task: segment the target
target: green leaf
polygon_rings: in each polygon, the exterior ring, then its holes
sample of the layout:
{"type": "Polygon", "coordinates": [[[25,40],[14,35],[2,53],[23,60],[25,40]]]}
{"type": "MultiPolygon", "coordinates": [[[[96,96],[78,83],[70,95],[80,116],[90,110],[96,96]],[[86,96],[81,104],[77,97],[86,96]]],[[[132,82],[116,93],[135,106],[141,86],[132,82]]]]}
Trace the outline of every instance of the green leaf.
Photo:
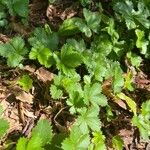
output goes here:
{"type": "Polygon", "coordinates": [[[50,122],[49,124],[48,120],[43,120],[45,119],[41,120],[40,120],[37,125],[33,128],[32,133],[32,135],[31,133],[33,140],[35,137],[39,137],[42,145],[43,146],[47,144],[50,144],[53,136],[52,132],[52,128],[50,122]]]}
{"type": "Polygon", "coordinates": [[[30,52],[29,54],[29,58],[35,60],[33,59],[38,59],[39,63],[42,65],[43,65],[48,68],[52,66],[51,65],[54,63],[52,62],[51,61],[52,53],[50,49],[44,47],[41,43],[37,43],[36,47],[33,47],[30,52]]]}
{"type": "Polygon", "coordinates": [[[94,150],[107,150],[106,146],[105,145],[105,137],[102,133],[101,131],[97,132],[93,132],[93,135],[92,142],[94,145],[94,150]]]}
{"type": "Polygon", "coordinates": [[[75,126],[71,129],[71,131],[70,136],[63,141],[62,145],[62,149],[65,150],[87,150],[88,147],[90,143],[90,139],[89,134],[83,134],[81,133],[79,128],[75,126]]]}
{"type": "Polygon", "coordinates": [[[50,89],[50,93],[53,99],[60,99],[63,95],[63,94],[62,90],[57,87],[58,86],[52,85],[51,85],[50,89]]]}
{"type": "Polygon", "coordinates": [[[79,18],[73,17],[75,18],[66,19],[60,27],[58,33],[60,34],[58,35],[65,36],[73,35],[79,32],[78,27],[75,23],[79,20],[81,19],[79,18]]]}
{"type": "Polygon", "coordinates": [[[9,125],[8,121],[2,118],[0,118],[0,137],[1,139],[4,135],[4,133],[5,135],[9,127],[9,125]]]}
{"type": "Polygon", "coordinates": [[[133,125],[138,127],[138,128],[140,132],[140,134],[143,139],[148,141],[149,140],[150,132],[150,108],[149,110],[150,106],[150,100],[145,101],[147,102],[142,103],[142,107],[141,112],[138,116],[133,116],[132,121],[133,125]]]}
{"type": "Polygon", "coordinates": [[[98,12],[92,12],[85,8],[83,10],[83,14],[87,23],[88,26],[93,32],[98,33],[98,29],[100,25],[101,20],[101,16],[100,15],[98,12]]]}
{"type": "Polygon", "coordinates": [[[13,0],[13,8],[16,14],[22,17],[23,17],[27,18],[29,11],[28,4],[29,6],[29,0],[19,1],[21,0],[13,0]]]}
{"type": "Polygon", "coordinates": [[[76,113],[76,109],[83,107],[84,105],[83,96],[82,98],[83,95],[77,91],[72,92],[74,93],[69,93],[69,100],[68,98],[66,102],[68,106],[71,106],[70,111],[72,114],[76,113]]]}
{"type": "MultiPolygon", "coordinates": [[[[34,149],[39,150],[45,150],[42,148],[42,144],[41,137],[40,138],[37,134],[37,136],[32,137],[29,141],[27,145],[27,146],[26,150],[36,150],[34,149]]],[[[20,148],[20,150],[21,150],[21,149],[20,148]]]]}
{"type": "Polygon", "coordinates": [[[118,95],[117,93],[117,97],[118,97],[123,100],[125,100],[127,104],[130,108],[136,117],[137,113],[136,108],[137,107],[135,102],[129,97],[127,96],[123,93],[119,93],[118,95]]]}
{"type": "Polygon", "coordinates": [[[114,93],[116,93],[120,92],[124,84],[123,73],[122,69],[120,68],[120,64],[118,62],[114,62],[112,65],[113,73],[113,87],[114,93]]]}
{"type": "Polygon", "coordinates": [[[145,28],[149,29],[150,25],[150,22],[148,18],[150,15],[150,13],[146,6],[140,1],[138,3],[137,7],[137,11],[133,8],[137,6],[134,6],[132,1],[128,0],[123,1],[117,2],[114,6],[114,10],[119,13],[120,13],[125,20],[126,24],[128,28],[128,29],[132,29],[138,27],[140,25],[144,26],[145,28]]]}
{"type": "Polygon", "coordinates": [[[129,52],[128,51],[127,56],[129,59],[133,67],[134,66],[137,68],[139,68],[142,61],[142,58],[136,54],[131,52],[129,52]]]}
{"type": "Polygon", "coordinates": [[[102,90],[100,83],[95,83],[92,85],[85,85],[84,90],[84,100],[87,105],[89,105],[89,101],[90,102],[95,106],[97,105],[100,106],[106,106],[107,104],[107,98],[105,96],[101,94],[101,90],[102,90]]]}
{"type": "Polygon", "coordinates": [[[27,150],[27,146],[28,140],[27,138],[22,137],[20,138],[19,139],[16,146],[16,150],[27,150]]]}
{"type": "Polygon", "coordinates": [[[27,91],[28,93],[31,88],[32,88],[33,84],[32,86],[33,81],[30,77],[29,75],[23,75],[21,79],[18,80],[18,83],[21,87],[22,85],[23,90],[27,91]]]}
{"type": "Polygon", "coordinates": [[[24,58],[24,57],[28,52],[28,51],[25,47],[25,45],[24,40],[20,37],[13,37],[15,38],[11,39],[11,41],[5,44],[1,44],[0,47],[0,56],[7,58],[7,62],[8,66],[12,67],[16,67],[20,65],[24,58]]]}
{"type": "Polygon", "coordinates": [[[92,107],[88,109],[86,108],[82,108],[80,112],[80,114],[77,119],[75,125],[77,125],[80,129],[83,134],[84,132],[84,134],[89,132],[89,128],[90,129],[93,131],[99,131],[101,126],[101,123],[98,116],[99,114],[99,109],[96,107],[92,107]]]}
{"type": "Polygon", "coordinates": [[[144,33],[145,35],[144,31],[142,31],[138,29],[135,30],[135,31],[137,38],[136,44],[137,48],[140,48],[141,50],[141,54],[146,54],[147,52],[147,47],[149,43],[150,42],[145,39],[145,37],[144,33]]]}
{"type": "Polygon", "coordinates": [[[92,34],[91,30],[85,22],[84,20],[80,19],[78,19],[75,23],[75,24],[79,29],[81,32],[86,33],[84,34],[88,37],[91,37],[92,35],[92,34]]]}
{"type": "Polygon", "coordinates": [[[74,68],[80,65],[81,65],[82,61],[82,55],[81,55],[78,53],[72,53],[68,54],[64,56],[63,56],[61,60],[63,64],[69,68],[74,68]]]}
{"type": "Polygon", "coordinates": [[[120,136],[114,136],[112,140],[113,146],[114,149],[119,150],[123,150],[123,147],[124,143],[120,136]]]}

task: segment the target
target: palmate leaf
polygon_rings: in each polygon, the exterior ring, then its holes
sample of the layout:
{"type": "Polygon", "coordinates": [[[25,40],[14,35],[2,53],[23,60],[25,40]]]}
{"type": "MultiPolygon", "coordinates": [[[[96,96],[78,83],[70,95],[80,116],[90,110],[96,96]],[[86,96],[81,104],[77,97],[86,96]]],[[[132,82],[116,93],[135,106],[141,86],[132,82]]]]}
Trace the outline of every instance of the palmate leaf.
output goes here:
{"type": "Polygon", "coordinates": [[[107,104],[107,98],[101,93],[102,89],[100,83],[95,83],[92,85],[85,85],[84,90],[84,100],[85,104],[89,105],[89,103],[93,104],[95,106],[106,106],[107,104]]]}
{"type": "Polygon", "coordinates": [[[48,67],[52,67],[51,66],[54,62],[52,56],[52,51],[49,49],[45,47],[44,48],[44,44],[43,46],[40,42],[37,42],[37,45],[31,49],[30,53],[29,54],[29,58],[34,60],[37,59],[41,65],[43,65],[48,68],[48,67]]]}
{"type": "Polygon", "coordinates": [[[42,44],[44,48],[48,48],[48,49],[52,50],[52,51],[57,49],[59,42],[58,34],[54,32],[53,33],[48,25],[44,25],[46,26],[42,28],[40,27],[35,29],[35,30],[32,37],[29,38],[29,42],[31,46],[32,45],[34,49],[34,47],[38,48],[37,43],[41,43],[41,46],[42,44]]]}
{"type": "Polygon", "coordinates": [[[90,143],[90,139],[89,134],[82,134],[80,130],[77,126],[74,126],[71,130],[70,136],[63,141],[62,145],[62,149],[65,150],[87,150],[88,147],[90,143]]]}
{"type": "Polygon", "coordinates": [[[120,13],[125,20],[126,24],[128,28],[128,29],[132,29],[138,27],[138,25],[142,25],[146,28],[148,29],[150,26],[150,22],[148,18],[150,16],[150,12],[149,11],[144,4],[144,3],[139,1],[137,6],[138,10],[136,11],[134,8],[133,2],[129,0],[127,0],[118,2],[114,5],[114,9],[115,11],[120,13]]]}
{"type": "Polygon", "coordinates": [[[2,56],[6,58],[7,58],[7,62],[8,66],[12,67],[16,67],[20,65],[23,60],[25,56],[28,52],[28,51],[25,47],[25,45],[24,40],[20,37],[14,37],[11,41],[5,44],[1,44],[0,47],[0,56],[2,56]]]}
{"type": "Polygon", "coordinates": [[[83,108],[80,110],[80,114],[77,119],[75,125],[77,125],[80,129],[83,134],[88,133],[90,128],[93,131],[99,131],[101,127],[101,123],[98,116],[99,112],[99,108],[95,107],[92,106],[91,108],[87,109],[88,108],[83,108]]]}
{"type": "Polygon", "coordinates": [[[97,33],[98,31],[99,25],[100,27],[101,18],[100,14],[97,12],[92,12],[85,8],[83,10],[83,14],[87,23],[87,25],[93,32],[97,33]]]}

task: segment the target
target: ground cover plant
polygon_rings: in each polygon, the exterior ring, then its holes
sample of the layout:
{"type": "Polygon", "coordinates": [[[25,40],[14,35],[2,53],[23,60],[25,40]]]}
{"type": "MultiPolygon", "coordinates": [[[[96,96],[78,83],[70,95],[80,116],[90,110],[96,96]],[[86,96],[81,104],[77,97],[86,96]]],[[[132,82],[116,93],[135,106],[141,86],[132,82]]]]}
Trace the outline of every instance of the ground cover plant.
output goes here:
{"type": "Polygon", "coordinates": [[[69,0],[6,0],[8,1],[0,0],[0,149],[13,150],[108,150],[138,149],[139,150],[150,149],[150,71],[149,67],[150,51],[150,5],[148,0],[77,0],[73,1],[69,0]]]}

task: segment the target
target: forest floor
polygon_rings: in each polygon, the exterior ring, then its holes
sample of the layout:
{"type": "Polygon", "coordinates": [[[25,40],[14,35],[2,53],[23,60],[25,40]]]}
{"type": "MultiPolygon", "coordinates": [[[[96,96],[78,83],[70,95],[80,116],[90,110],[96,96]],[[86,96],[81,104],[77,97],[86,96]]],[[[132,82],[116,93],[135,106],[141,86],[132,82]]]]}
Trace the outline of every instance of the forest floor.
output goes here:
{"type": "MultiPolygon", "coordinates": [[[[24,135],[29,137],[32,129],[40,118],[45,118],[49,119],[53,123],[55,132],[62,133],[68,132],[71,122],[75,120],[68,112],[68,111],[62,102],[55,102],[50,100],[49,89],[49,84],[53,79],[53,73],[49,70],[44,68],[37,64],[33,64],[32,61],[27,61],[23,69],[15,68],[11,68],[7,66],[5,61],[2,57],[0,60],[0,103],[3,107],[5,111],[3,115],[10,123],[10,127],[5,138],[1,142],[2,146],[5,142],[6,138],[11,140],[15,143],[20,136],[24,135]],[[34,85],[31,91],[28,93],[25,92],[16,84],[18,80],[24,73],[30,74],[34,80],[34,85]]],[[[8,42],[11,38],[20,33],[25,39],[33,31],[35,27],[45,25],[43,24],[48,23],[52,29],[52,30],[57,31],[60,25],[67,18],[81,15],[81,9],[79,5],[75,2],[68,0],[59,0],[57,4],[53,5],[49,5],[47,1],[39,0],[31,0],[29,7],[30,9],[29,22],[29,26],[25,27],[18,22],[16,18],[11,18],[11,31],[5,31],[5,29],[3,33],[0,33],[0,43],[4,43],[8,42]]],[[[105,124],[105,110],[101,109],[100,116],[103,121],[104,125],[102,129],[106,137],[106,142],[110,150],[111,150],[110,139],[116,134],[121,136],[124,142],[126,150],[150,150],[150,142],[145,142],[140,138],[138,130],[131,125],[132,113],[128,111],[126,104],[122,100],[115,102],[111,101],[109,102],[113,112],[119,116],[112,121],[105,124]]],[[[150,64],[146,59],[141,69],[136,76],[136,85],[137,87],[134,93],[131,95],[135,100],[138,106],[141,106],[143,98],[148,99],[150,96],[150,70],[148,67],[150,64]]]]}

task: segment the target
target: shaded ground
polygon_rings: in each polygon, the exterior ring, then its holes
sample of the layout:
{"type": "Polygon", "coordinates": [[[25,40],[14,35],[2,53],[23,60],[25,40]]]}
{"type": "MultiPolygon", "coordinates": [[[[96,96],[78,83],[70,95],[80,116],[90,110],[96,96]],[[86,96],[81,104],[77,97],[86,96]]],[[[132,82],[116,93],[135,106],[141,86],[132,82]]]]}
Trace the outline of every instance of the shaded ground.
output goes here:
{"type": "MultiPolygon", "coordinates": [[[[5,138],[1,142],[2,146],[6,139],[7,138],[13,139],[15,145],[15,143],[20,136],[24,135],[29,137],[32,129],[36,123],[40,118],[46,118],[52,121],[54,126],[54,130],[59,133],[64,133],[68,132],[71,125],[74,121],[75,118],[69,114],[68,108],[64,106],[64,101],[56,102],[52,101],[49,92],[49,85],[53,79],[53,75],[50,71],[43,68],[32,65],[30,63],[26,65],[24,70],[14,69],[8,68],[5,64],[5,62],[2,58],[0,61],[0,103],[3,107],[5,111],[4,110],[3,116],[8,119],[10,124],[10,128],[5,138]],[[34,85],[32,89],[29,93],[24,92],[17,84],[17,80],[24,73],[29,73],[34,80],[34,85]]],[[[11,34],[0,34],[0,42],[3,43],[7,42],[12,37],[17,33],[19,33],[26,37],[37,26],[47,23],[53,28],[51,29],[57,30],[59,25],[67,18],[75,16],[81,16],[80,12],[81,10],[78,4],[69,0],[60,0],[54,5],[48,5],[48,1],[38,0],[32,0],[30,4],[30,19],[29,17],[30,27],[25,27],[18,22],[16,18],[12,20],[11,26],[12,30],[11,34]]],[[[150,150],[150,142],[148,143],[141,140],[138,132],[131,124],[132,113],[128,111],[126,104],[123,101],[113,102],[112,97],[106,94],[109,99],[109,103],[112,108],[115,118],[113,121],[109,122],[106,119],[105,113],[106,109],[102,109],[100,113],[100,117],[103,121],[103,128],[102,128],[107,140],[107,146],[112,147],[110,142],[112,137],[119,134],[124,140],[126,150],[150,150]]],[[[150,89],[149,85],[150,81],[150,77],[146,75],[150,70],[143,69],[143,72],[139,72],[135,78],[136,90],[133,94],[127,93],[136,100],[140,110],[140,107],[142,102],[141,99],[143,99],[143,95],[146,95],[146,99],[150,97],[150,89]],[[141,92],[145,93],[147,94],[141,94],[141,92]]]]}

